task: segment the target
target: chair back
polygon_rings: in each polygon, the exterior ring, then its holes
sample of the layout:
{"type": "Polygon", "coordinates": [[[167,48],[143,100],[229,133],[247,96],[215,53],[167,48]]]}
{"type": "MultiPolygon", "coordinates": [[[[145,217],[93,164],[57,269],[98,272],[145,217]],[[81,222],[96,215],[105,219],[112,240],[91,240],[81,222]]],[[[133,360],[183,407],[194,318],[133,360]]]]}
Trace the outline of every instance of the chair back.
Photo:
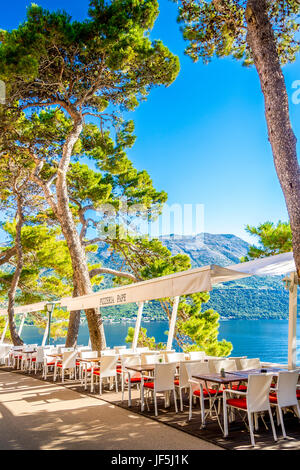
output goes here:
{"type": "MultiPolygon", "coordinates": [[[[201,360],[197,361],[181,361],[179,365],[179,386],[182,387],[189,387],[190,383],[189,382],[190,379],[191,381],[192,371],[197,371],[199,374],[199,369],[201,372],[201,365],[204,364],[201,360]]],[[[209,364],[205,363],[205,367],[208,374],[208,365],[209,364]]]]}
{"type": "MultiPolygon", "coordinates": [[[[121,358],[122,369],[123,373],[126,372],[126,366],[130,366],[141,365],[141,360],[140,355],[136,354],[138,355],[127,355],[129,356],[123,355],[121,358]]],[[[131,375],[131,378],[140,378],[141,376],[142,375],[138,372],[130,371],[131,375]]]]}
{"type": "Polygon", "coordinates": [[[166,353],[165,355],[165,359],[167,363],[177,363],[185,360],[186,354],[184,353],[179,353],[173,352],[175,353],[166,353]]]}
{"type": "Polygon", "coordinates": [[[279,406],[282,407],[289,406],[293,406],[297,405],[297,396],[296,392],[299,375],[299,371],[294,370],[292,371],[282,371],[278,373],[277,392],[277,401],[279,406]]]}
{"type": "Polygon", "coordinates": [[[91,351],[93,350],[88,351],[84,350],[85,351],[81,351],[79,352],[79,356],[81,359],[90,358],[94,358],[98,357],[99,354],[98,351],[91,351]]]}
{"type": "Polygon", "coordinates": [[[60,348],[57,349],[60,349],[60,353],[69,352],[73,351],[76,349],[73,347],[64,347],[60,348]]]}
{"type": "Polygon", "coordinates": [[[223,369],[226,371],[224,372],[237,371],[236,362],[234,359],[223,359],[225,360],[216,361],[216,362],[214,365],[216,373],[220,373],[221,369],[223,369]]]}
{"type": "Polygon", "coordinates": [[[40,346],[37,347],[36,356],[36,362],[38,363],[42,363],[44,360],[45,352],[44,347],[40,346]]]}
{"type": "Polygon", "coordinates": [[[162,391],[173,390],[174,388],[174,378],[176,371],[176,363],[160,363],[162,364],[157,364],[155,365],[154,376],[154,387],[156,392],[162,391]]]}
{"type": "Polygon", "coordinates": [[[215,358],[213,359],[208,359],[208,364],[210,373],[218,373],[218,365],[216,365],[220,362],[225,360],[223,358],[217,359],[219,358],[215,358]]]}
{"type": "Polygon", "coordinates": [[[114,356],[118,357],[118,354],[114,351],[116,350],[108,350],[104,349],[106,350],[101,350],[100,354],[102,358],[102,356],[114,356]]]}
{"type": "Polygon", "coordinates": [[[227,359],[234,360],[235,360],[237,369],[235,370],[242,370],[241,359],[247,359],[247,356],[245,356],[235,357],[231,356],[227,359]]]}
{"type": "Polygon", "coordinates": [[[91,347],[87,346],[78,346],[77,349],[77,351],[81,352],[82,351],[90,351],[92,350],[91,347]]]}
{"type": "Polygon", "coordinates": [[[259,358],[247,358],[245,359],[240,359],[240,363],[242,368],[241,370],[254,369],[261,369],[261,362],[259,358]]]}
{"type": "Polygon", "coordinates": [[[205,356],[205,352],[203,351],[190,351],[189,354],[190,359],[194,361],[195,360],[200,361],[204,361],[205,356]]]}
{"type": "Polygon", "coordinates": [[[70,351],[66,351],[61,354],[63,354],[62,359],[62,367],[63,369],[74,368],[76,367],[76,361],[77,351],[71,350],[70,351]]]}
{"type": "Polygon", "coordinates": [[[160,356],[156,353],[149,353],[145,352],[147,353],[141,353],[141,365],[151,364],[155,364],[159,363],[159,358],[160,356]]]}
{"type": "Polygon", "coordinates": [[[55,357],[54,357],[49,354],[56,354],[58,353],[58,349],[55,347],[51,347],[53,348],[48,348],[44,350],[44,361],[47,364],[51,363],[55,361],[55,357]]]}
{"type": "Polygon", "coordinates": [[[273,374],[249,374],[248,378],[247,397],[247,406],[249,412],[256,412],[265,411],[270,409],[270,403],[269,398],[271,381],[272,381],[273,374]]]}
{"type": "Polygon", "coordinates": [[[112,377],[116,376],[116,367],[118,359],[118,355],[112,355],[108,356],[106,355],[101,358],[100,371],[100,376],[101,378],[106,377],[112,377]]]}
{"type": "Polygon", "coordinates": [[[135,351],[138,353],[146,352],[149,351],[149,347],[137,347],[135,351]]]}
{"type": "Polygon", "coordinates": [[[113,350],[114,349],[117,355],[118,354],[119,354],[121,350],[126,349],[126,345],[121,345],[123,346],[114,346],[113,350]]]}
{"type": "MultiPolygon", "coordinates": [[[[194,381],[198,381],[192,377],[195,375],[203,375],[210,374],[210,370],[208,362],[197,361],[193,362],[190,361],[183,363],[185,368],[186,368],[186,372],[188,376],[188,380],[194,381]]],[[[199,385],[195,383],[191,383],[190,385],[192,386],[193,391],[199,389],[199,385]]],[[[201,382],[203,383],[205,382],[200,380],[197,382],[201,382]]]]}

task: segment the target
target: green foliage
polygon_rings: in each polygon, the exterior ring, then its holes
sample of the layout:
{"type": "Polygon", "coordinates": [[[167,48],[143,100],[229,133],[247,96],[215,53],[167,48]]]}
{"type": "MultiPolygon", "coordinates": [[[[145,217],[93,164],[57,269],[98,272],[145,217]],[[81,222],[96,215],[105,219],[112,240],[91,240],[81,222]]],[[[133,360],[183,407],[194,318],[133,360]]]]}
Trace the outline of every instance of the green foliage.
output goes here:
{"type": "Polygon", "coordinates": [[[292,251],[292,234],[290,224],[287,222],[283,222],[279,221],[276,226],[273,222],[268,221],[256,227],[247,225],[246,230],[249,234],[258,238],[258,246],[254,245],[250,246],[246,257],[243,257],[241,261],[248,261],[252,259],[264,257],[292,251]]]}
{"type": "MultiPolygon", "coordinates": [[[[215,56],[222,57],[230,55],[239,60],[243,60],[244,65],[252,65],[252,58],[251,51],[247,43],[246,0],[175,0],[179,7],[178,22],[182,24],[183,37],[189,44],[185,51],[195,62],[201,57],[206,64],[215,56]]],[[[295,56],[299,49],[298,35],[300,27],[299,17],[300,5],[297,0],[278,0],[267,2],[268,16],[274,32],[278,52],[282,65],[295,60],[295,56]]]]}
{"type": "Polygon", "coordinates": [[[110,104],[123,106],[128,109],[135,108],[139,100],[147,95],[152,86],[163,84],[168,85],[173,82],[179,71],[179,60],[159,41],[150,41],[147,32],[151,29],[158,14],[158,4],[156,0],[115,0],[107,2],[96,0],[90,2],[89,18],[81,22],[75,21],[64,11],[51,12],[33,4],[27,10],[27,18],[17,29],[10,31],[3,31],[1,35],[0,54],[1,69],[0,78],[6,82],[9,99],[16,101],[27,99],[32,102],[37,101],[46,104],[62,104],[74,109],[76,105],[90,108],[100,113],[110,104]]]}
{"type": "Polygon", "coordinates": [[[193,351],[197,350],[204,351],[207,355],[220,356],[225,356],[229,355],[232,349],[232,344],[224,340],[218,342],[219,318],[219,314],[210,308],[202,313],[202,304],[207,303],[210,297],[208,293],[200,293],[187,296],[183,296],[182,300],[179,304],[179,313],[176,328],[177,329],[178,341],[184,351],[193,351]]]}
{"type": "MultiPolygon", "coordinates": [[[[147,329],[145,328],[140,328],[140,329],[137,346],[140,347],[148,347],[150,350],[165,349],[165,345],[162,343],[156,343],[154,337],[148,337],[147,334],[147,329]]],[[[132,344],[134,337],[134,333],[135,329],[133,327],[129,327],[128,330],[128,334],[125,340],[126,342],[127,343],[132,344]]]]}

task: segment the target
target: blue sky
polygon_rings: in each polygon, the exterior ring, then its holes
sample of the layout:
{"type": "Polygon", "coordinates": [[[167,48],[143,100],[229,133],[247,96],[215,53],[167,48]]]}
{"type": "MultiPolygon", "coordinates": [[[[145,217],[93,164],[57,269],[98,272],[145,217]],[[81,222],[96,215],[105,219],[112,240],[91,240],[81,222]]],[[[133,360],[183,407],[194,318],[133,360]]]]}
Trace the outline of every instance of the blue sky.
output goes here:
{"type": "MultiPolygon", "coordinates": [[[[182,38],[176,19],[177,13],[175,4],[168,0],[160,0],[160,15],[150,36],[154,39],[160,39],[180,58],[181,70],[176,82],[171,87],[154,89],[147,100],[130,116],[135,120],[137,140],[129,155],[138,169],[146,169],[150,174],[157,189],[164,189],[169,195],[168,204],[204,204],[204,231],[212,233],[233,233],[251,242],[244,229],[246,224],[256,225],[267,220],[288,220],[284,199],[275,172],[264,116],[264,104],[257,73],[254,68],[243,68],[241,63],[230,59],[217,59],[207,66],[199,62],[195,64],[184,53],[185,43],[182,38]]],[[[290,102],[291,120],[296,136],[300,136],[300,105],[292,104],[293,82],[300,79],[300,56],[296,62],[285,67],[284,71],[290,102]]],[[[88,0],[35,0],[40,5],[51,10],[64,9],[76,19],[82,19],[87,13],[88,0]]],[[[25,17],[28,0],[16,0],[6,4],[2,14],[0,28],[9,29],[16,27],[25,17]]]]}

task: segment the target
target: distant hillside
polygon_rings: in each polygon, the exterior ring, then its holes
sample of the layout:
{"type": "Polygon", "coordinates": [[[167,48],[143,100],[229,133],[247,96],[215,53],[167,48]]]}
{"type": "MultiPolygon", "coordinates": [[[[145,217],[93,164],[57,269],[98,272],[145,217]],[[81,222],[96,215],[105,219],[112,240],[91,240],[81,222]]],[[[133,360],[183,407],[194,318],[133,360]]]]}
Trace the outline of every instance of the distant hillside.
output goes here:
{"type": "MultiPolygon", "coordinates": [[[[220,284],[211,291],[211,298],[207,306],[218,311],[221,317],[232,318],[288,318],[288,293],[284,288],[280,277],[269,277],[254,277],[228,283],[220,284]]],[[[210,264],[217,264],[225,267],[231,264],[238,263],[241,257],[247,254],[249,244],[237,236],[230,234],[213,234],[205,233],[195,236],[188,236],[178,237],[174,235],[160,237],[162,242],[174,255],[180,253],[190,255],[192,267],[202,266],[210,264]]],[[[96,262],[100,260],[102,264],[111,267],[120,267],[120,259],[111,257],[106,246],[102,246],[92,261],[96,262]]],[[[153,302],[146,308],[149,312],[153,311],[158,312],[157,303],[153,302]]],[[[111,286],[111,279],[106,276],[104,285],[107,287],[111,286]]]]}

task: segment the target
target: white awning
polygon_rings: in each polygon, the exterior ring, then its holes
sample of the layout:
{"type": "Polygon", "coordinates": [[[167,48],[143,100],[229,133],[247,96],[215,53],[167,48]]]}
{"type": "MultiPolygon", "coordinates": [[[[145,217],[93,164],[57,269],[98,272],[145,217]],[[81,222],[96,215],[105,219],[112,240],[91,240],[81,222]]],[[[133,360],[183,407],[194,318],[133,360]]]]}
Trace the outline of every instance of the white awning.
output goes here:
{"type": "MultiPolygon", "coordinates": [[[[292,252],[254,260],[249,262],[232,265],[225,268],[217,265],[212,265],[188,270],[161,277],[135,283],[129,285],[102,290],[85,296],[61,298],[60,302],[62,307],[66,307],[68,311],[132,303],[191,294],[199,292],[211,291],[215,284],[227,282],[255,275],[284,275],[295,270],[295,265],[292,252]]],[[[47,302],[41,302],[35,304],[20,306],[15,308],[15,314],[34,312],[43,310],[47,302]]],[[[0,309],[0,315],[7,315],[7,309],[0,309]]]]}
{"type": "MultiPolygon", "coordinates": [[[[48,303],[46,302],[40,302],[38,303],[20,306],[14,308],[14,314],[22,314],[36,312],[44,310],[45,306],[48,303]]],[[[7,309],[0,309],[0,315],[7,315],[7,309]]]]}
{"type": "Polygon", "coordinates": [[[284,275],[296,271],[295,263],[292,252],[288,252],[277,255],[261,258],[251,261],[230,266],[230,269],[241,272],[248,273],[252,275],[284,275]]]}

